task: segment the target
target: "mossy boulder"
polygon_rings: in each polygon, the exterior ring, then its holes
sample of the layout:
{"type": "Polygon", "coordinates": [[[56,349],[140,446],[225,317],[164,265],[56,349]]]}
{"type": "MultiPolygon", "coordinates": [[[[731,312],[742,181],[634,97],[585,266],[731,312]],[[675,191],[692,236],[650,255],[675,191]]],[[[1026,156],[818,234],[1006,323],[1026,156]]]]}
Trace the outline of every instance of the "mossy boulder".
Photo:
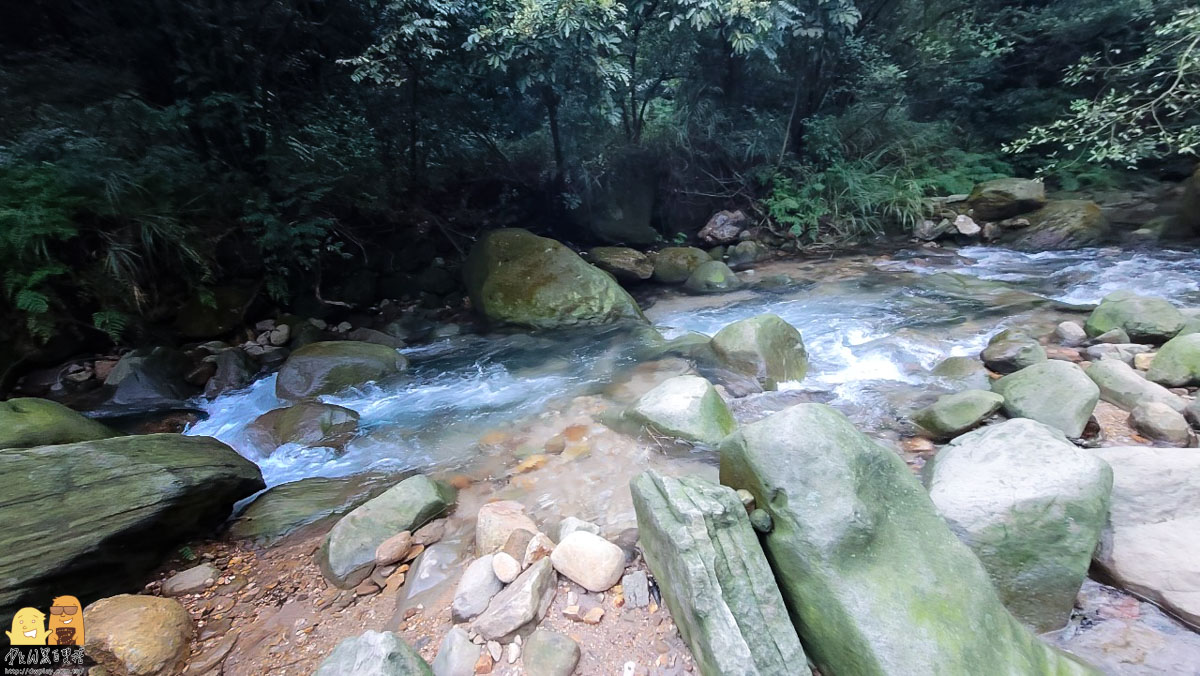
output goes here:
{"type": "Polygon", "coordinates": [[[1149,380],[1170,387],[1183,387],[1200,385],[1200,332],[1178,336],[1166,342],[1156,354],[1146,375],[1149,380]]]}
{"type": "Polygon", "coordinates": [[[1047,359],[1046,351],[1037,341],[1025,334],[1011,329],[1007,329],[992,337],[986,347],[980,354],[980,358],[988,369],[1001,374],[1009,374],[1047,359]]]}
{"type": "Polygon", "coordinates": [[[540,237],[521,229],[503,229],[490,232],[477,242],[470,254],[464,269],[466,285],[474,308],[492,322],[513,324],[538,329],[547,329],[606,324],[624,320],[645,320],[636,303],[611,276],[587,262],[556,240],[540,237]]]}
{"type": "Polygon", "coordinates": [[[1099,205],[1090,201],[1076,200],[1050,201],[1040,209],[1024,216],[1031,224],[1023,228],[1005,230],[998,241],[1015,249],[1026,251],[1063,250],[1098,245],[1109,235],[1110,226],[1099,205]]]}
{"type": "Polygon", "coordinates": [[[408,360],[393,348],[369,343],[354,341],[329,341],[309,344],[293,352],[280,369],[276,382],[276,396],[283,401],[297,401],[325,394],[331,394],[352,386],[399,374],[407,369],[408,360]]]}
{"type": "Polygon", "coordinates": [[[779,383],[802,380],[807,371],[807,355],[800,332],[777,315],[763,314],[733,323],[723,328],[712,338],[711,346],[719,361],[730,370],[756,379],[763,388],[770,390],[777,389],[779,383]]]}
{"type": "Polygon", "coordinates": [[[1097,337],[1115,329],[1121,329],[1135,342],[1163,343],[1179,333],[1186,321],[1183,315],[1175,306],[1163,299],[1120,291],[1107,295],[1089,316],[1085,324],[1085,330],[1089,337],[1097,337]]]}
{"type": "Polygon", "coordinates": [[[227,534],[234,539],[250,539],[267,546],[305,526],[347,513],[379,494],[395,483],[395,479],[377,473],[340,478],[312,477],[275,486],[255,498],[231,523],[227,534]]]}
{"type": "Polygon", "coordinates": [[[739,270],[750,267],[769,256],[771,250],[764,244],[754,240],[746,240],[728,248],[725,254],[726,261],[731,269],[739,270]]]}
{"type": "Polygon", "coordinates": [[[0,403],[0,448],[20,448],[98,440],[118,436],[116,432],[99,423],[89,419],[59,403],[43,399],[31,398],[16,398],[0,403]]]}
{"type": "Polygon", "coordinates": [[[1070,443],[1058,430],[1030,420],[1014,419],[965,434],[941,449],[925,470],[930,496],[953,532],[977,554],[1007,608],[1028,627],[1039,633],[1059,629],[1067,623],[1107,518],[1113,472],[1105,462],[1070,443]]]}
{"type": "Polygon", "coordinates": [[[735,428],[736,424],[726,404],[711,383],[699,376],[684,375],[668,379],[645,394],[626,413],[626,417],[659,433],[687,441],[710,445],[715,445],[735,428]]]}
{"type": "Polygon", "coordinates": [[[643,253],[634,249],[626,247],[594,247],[588,251],[588,259],[597,267],[613,275],[618,281],[629,282],[637,282],[649,279],[653,273],[654,267],[650,258],[643,253]]]}
{"type": "Polygon", "coordinates": [[[96,598],[140,586],[170,549],[186,539],[207,534],[229,516],[235,502],[264,488],[259,468],[216,439],[169,434],[151,434],[30,448],[0,450],[0,462],[6,476],[0,488],[0,613],[4,617],[21,605],[39,605],[66,590],[81,598],[96,598]]]}
{"type": "Polygon", "coordinates": [[[686,291],[696,294],[704,294],[721,293],[738,289],[743,285],[734,272],[724,263],[716,261],[708,261],[696,267],[685,282],[684,287],[686,291]]]}
{"type": "Polygon", "coordinates": [[[968,390],[961,392],[942,396],[933,404],[912,414],[912,420],[939,439],[950,439],[977,426],[1000,409],[1004,401],[1003,397],[995,393],[981,390],[968,390]]]}
{"type": "Polygon", "coordinates": [[[897,453],[879,445],[856,429],[844,415],[823,404],[800,404],[738,429],[721,444],[720,476],[722,484],[751,492],[757,505],[769,514],[773,527],[761,540],[806,651],[822,673],[862,676],[987,673],[1056,676],[1099,673],[1042,643],[1007,611],[978,557],[952,533],[924,489],[897,453]]]}
{"type": "Polygon", "coordinates": [[[696,268],[705,263],[713,261],[710,255],[701,249],[693,247],[670,247],[660,250],[653,258],[654,266],[653,279],[658,282],[666,284],[678,284],[686,282],[696,268]]]}
{"type": "Polygon", "coordinates": [[[1046,204],[1046,200],[1044,184],[1040,181],[1015,178],[1004,178],[977,184],[967,199],[967,204],[977,220],[993,221],[1011,218],[1036,210],[1046,204]]]}
{"type": "Polygon", "coordinates": [[[1003,411],[1011,418],[1028,418],[1054,427],[1073,439],[1080,437],[1099,400],[1100,390],[1079,366],[1065,361],[1051,360],[1033,365],[999,379],[992,384],[992,391],[1004,397],[1003,411]]]}
{"type": "Polygon", "coordinates": [[[329,447],[341,452],[358,431],[359,414],[355,411],[339,406],[311,401],[303,401],[290,407],[275,409],[260,416],[251,423],[247,430],[247,436],[268,456],[281,445],[296,444],[305,447],[329,447]]]}

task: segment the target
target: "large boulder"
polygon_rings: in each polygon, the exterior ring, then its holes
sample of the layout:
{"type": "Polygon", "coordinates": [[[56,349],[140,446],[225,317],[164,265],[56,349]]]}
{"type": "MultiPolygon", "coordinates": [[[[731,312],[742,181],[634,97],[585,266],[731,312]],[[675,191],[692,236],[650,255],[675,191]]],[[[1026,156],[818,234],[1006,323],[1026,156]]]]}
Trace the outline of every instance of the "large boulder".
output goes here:
{"type": "Polygon", "coordinates": [[[684,284],[684,289],[690,293],[703,294],[721,293],[738,289],[743,285],[736,275],[725,263],[717,261],[708,261],[695,268],[684,284]]]}
{"type": "Polygon", "coordinates": [[[627,282],[637,282],[649,279],[653,273],[653,262],[643,253],[634,249],[625,247],[595,247],[588,251],[588,258],[595,266],[613,275],[617,280],[627,282]]]}
{"type": "Polygon", "coordinates": [[[1147,374],[1149,380],[1170,387],[1200,386],[1200,333],[1193,333],[1179,336],[1168,341],[1155,355],[1147,374]]]}
{"type": "Polygon", "coordinates": [[[1042,181],[1013,178],[1004,178],[981,183],[975,186],[967,201],[968,206],[977,220],[993,221],[1007,219],[1039,209],[1046,204],[1045,188],[1042,181]]]}
{"type": "Polygon", "coordinates": [[[34,446],[60,444],[97,440],[117,436],[116,432],[99,423],[87,418],[59,403],[38,398],[18,398],[0,402],[0,448],[25,448],[34,446]]]}
{"type": "Polygon", "coordinates": [[[433,671],[414,649],[395,633],[369,630],[359,635],[342,640],[318,667],[312,676],[433,676],[433,671]]]}
{"type": "Polygon", "coordinates": [[[1046,351],[1037,341],[1025,334],[1011,329],[1007,329],[992,337],[986,347],[980,354],[980,358],[988,369],[1001,374],[1009,374],[1047,359],[1046,351]]]}
{"type": "Polygon", "coordinates": [[[654,257],[654,270],[653,277],[655,281],[667,284],[677,284],[685,282],[696,268],[712,259],[708,253],[695,247],[670,247],[660,250],[654,257]]]}
{"type": "Polygon", "coordinates": [[[1030,420],[1014,419],[960,436],[939,452],[925,470],[930,496],[953,532],[977,554],[1007,608],[1023,623],[1038,633],[1059,629],[1067,622],[1106,520],[1113,475],[1107,463],[1068,442],[1060,431],[1030,420]]]}
{"type": "Polygon", "coordinates": [[[998,241],[1012,248],[1025,251],[1037,251],[1071,249],[1097,245],[1109,234],[1110,226],[1099,205],[1090,201],[1078,200],[1050,201],[1040,209],[1024,216],[1031,224],[1024,228],[1005,230],[998,241]]]}
{"type": "Polygon", "coordinates": [[[1195,537],[1200,531],[1200,453],[1189,450],[1137,447],[1098,448],[1093,452],[1110,464],[1114,475],[1109,522],[1093,561],[1116,584],[1161,606],[1200,631],[1200,538],[1195,537]]]}
{"type": "Polygon", "coordinates": [[[764,389],[777,389],[779,383],[802,380],[807,371],[807,356],[800,332],[777,315],[764,314],[732,323],[723,328],[712,338],[711,346],[720,362],[733,371],[756,379],[764,389]]]}
{"type": "Polygon", "coordinates": [[[713,214],[705,225],[697,234],[698,238],[711,245],[720,245],[729,244],[737,240],[740,234],[749,224],[749,220],[745,213],[740,210],[732,211],[725,210],[713,214]]]}
{"type": "Polygon", "coordinates": [[[1011,418],[1028,418],[1057,428],[1073,439],[1080,437],[1099,400],[1100,392],[1097,386],[1078,365],[1064,361],[1052,360],[1033,365],[995,381],[992,385],[992,390],[1004,397],[1004,411],[1011,418]]]}
{"type": "Polygon", "coordinates": [[[1093,363],[1086,371],[1087,375],[1099,386],[1101,399],[1117,406],[1126,411],[1131,411],[1138,405],[1145,402],[1157,402],[1165,404],[1177,411],[1183,412],[1186,404],[1182,398],[1172,393],[1164,387],[1149,380],[1136,370],[1124,362],[1116,359],[1106,359],[1093,363]]]}
{"type": "Polygon", "coordinates": [[[757,505],[768,513],[775,527],[762,540],[802,641],[822,673],[864,676],[891,674],[974,674],[986,665],[987,673],[1058,676],[1098,673],[1042,643],[1006,610],[977,556],[951,532],[926,492],[899,456],[860,433],[844,415],[823,404],[800,404],[741,428],[721,444],[721,483],[751,492],[757,505]]]}
{"type": "Polygon", "coordinates": [[[649,470],[635,477],[630,483],[642,549],[668,607],[702,674],[810,674],[804,653],[768,563],[761,550],[741,501],[732,489],[692,477],[670,478],[649,470]]]}
{"type": "Polygon", "coordinates": [[[340,588],[352,588],[366,578],[374,565],[376,548],[387,539],[403,531],[414,531],[423,524],[445,513],[454,502],[454,490],[421,474],[402,481],[352,511],[337,522],[323,541],[317,553],[317,561],[326,579],[340,588]]]}
{"type": "Polygon", "coordinates": [[[1121,329],[1135,342],[1163,343],[1175,336],[1184,325],[1185,318],[1171,303],[1160,298],[1145,296],[1120,291],[1107,295],[1090,315],[1085,324],[1085,331],[1093,338],[1115,329],[1121,329]]]}
{"type": "Polygon", "coordinates": [[[465,281],[473,307],[491,321],[514,324],[539,329],[552,329],[572,326],[605,324],[623,320],[645,320],[634,300],[608,274],[587,263],[571,250],[555,240],[541,237],[521,229],[503,229],[490,232],[478,241],[471,251],[464,268],[465,281]]]}
{"type": "Polygon", "coordinates": [[[934,404],[913,413],[912,420],[939,439],[949,439],[976,427],[1000,409],[1004,402],[1004,398],[998,394],[982,390],[967,390],[962,392],[940,396],[934,404]]]}
{"type": "Polygon", "coordinates": [[[275,486],[255,498],[230,524],[228,535],[234,539],[248,539],[267,546],[307,525],[347,513],[390,487],[386,476],[377,473],[340,478],[312,477],[275,486]]]}
{"type": "Polygon", "coordinates": [[[265,455],[269,455],[280,446],[286,444],[295,444],[305,447],[329,447],[341,452],[358,431],[359,413],[340,406],[312,401],[303,401],[289,407],[272,410],[256,418],[247,428],[247,435],[265,455]]]}
{"type": "Polygon", "coordinates": [[[178,601],[152,596],[123,594],[99,600],[83,609],[83,617],[85,654],[100,665],[106,673],[115,676],[170,676],[181,673],[188,658],[194,631],[193,622],[186,609],[178,601]]]}
{"type": "Polygon", "coordinates": [[[715,445],[735,428],[736,424],[726,404],[711,383],[699,376],[684,375],[668,379],[645,394],[626,413],[627,417],[658,432],[687,441],[710,445],[715,445]]]}
{"type": "Polygon", "coordinates": [[[325,394],[331,394],[347,388],[401,373],[408,368],[407,359],[393,348],[369,343],[353,341],[327,341],[308,344],[292,353],[277,374],[276,387],[276,396],[283,401],[297,401],[325,394]]]}
{"type": "Polygon", "coordinates": [[[30,448],[0,450],[0,463],[6,475],[0,486],[0,610],[2,617],[26,601],[39,605],[66,589],[82,598],[94,598],[129,588],[141,588],[144,578],[173,546],[188,538],[206,533],[229,517],[234,503],[265,487],[258,467],[215,439],[168,434],[153,434],[30,448]]]}

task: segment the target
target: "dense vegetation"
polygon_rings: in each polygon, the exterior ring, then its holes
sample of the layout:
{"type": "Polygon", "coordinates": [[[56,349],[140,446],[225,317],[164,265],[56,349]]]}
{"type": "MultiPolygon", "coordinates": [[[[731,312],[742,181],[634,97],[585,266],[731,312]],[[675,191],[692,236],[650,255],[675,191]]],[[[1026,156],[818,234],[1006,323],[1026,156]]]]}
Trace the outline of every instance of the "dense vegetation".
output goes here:
{"type": "Polygon", "coordinates": [[[0,30],[0,312],[11,318],[2,343],[33,345],[64,334],[129,340],[146,326],[167,321],[185,298],[209,300],[216,285],[236,279],[261,284],[275,301],[311,313],[328,301],[361,306],[385,294],[418,296],[419,273],[440,257],[452,267],[478,229],[516,224],[580,243],[640,239],[694,232],[715,208],[741,207],[781,235],[802,243],[912,225],[928,195],[962,192],[979,179],[1041,170],[1065,189],[1118,180],[1115,169],[1179,170],[1170,159],[1195,153],[1200,85],[1200,13],[1185,0],[934,0],[732,0],[119,0],[47,0],[10,6],[0,30]]]}

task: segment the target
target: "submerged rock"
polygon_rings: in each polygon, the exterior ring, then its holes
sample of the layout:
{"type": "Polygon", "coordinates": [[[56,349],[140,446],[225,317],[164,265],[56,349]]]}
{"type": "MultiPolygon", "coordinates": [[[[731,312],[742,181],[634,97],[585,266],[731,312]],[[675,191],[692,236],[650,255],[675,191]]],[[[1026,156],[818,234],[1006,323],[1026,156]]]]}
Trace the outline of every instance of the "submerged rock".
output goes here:
{"type": "Polygon", "coordinates": [[[622,320],[645,321],[637,304],[612,277],[581,259],[577,254],[555,240],[541,237],[521,229],[502,229],[487,233],[473,247],[464,267],[465,282],[474,309],[493,322],[514,324],[534,329],[550,329],[611,323],[622,320]]]}
{"type": "Polygon", "coordinates": [[[1043,644],[1005,609],[980,561],[948,528],[926,492],[899,456],[863,435],[842,414],[823,404],[801,404],[739,429],[721,445],[721,483],[749,490],[773,519],[774,529],[762,539],[804,644],[823,673],[863,676],[890,674],[972,674],[985,665],[996,674],[1095,674],[1094,670],[1043,644]]]}
{"type": "Polygon", "coordinates": [[[315,671],[313,676],[433,676],[433,672],[416,651],[395,633],[368,630],[362,634],[341,641],[315,671]]]}
{"type": "Polygon", "coordinates": [[[700,294],[722,293],[740,288],[742,283],[726,263],[715,261],[709,261],[698,266],[694,269],[684,284],[685,290],[691,293],[700,294]]]}
{"type": "Polygon", "coordinates": [[[1045,188],[1041,181],[1015,178],[1003,178],[976,184],[966,203],[978,220],[996,221],[1010,218],[1036,210],[1046,204],[1045,188]]]}
{"type": "Polygon", "coordinates": [[[985,389],[989,387],[991,382],[987,370],[977,358],[960,356],[958,357],[950,357],[937,364],[931,372],[935,376],[952,381],[960,386],[975,389],[985,389]]]}
{"type": "Polygon", "coordinates": [[[1094,453],[1111,465],[1114,477],[1109,523],[1094,558],[1095,563],[1118,585],[1161,606],[1195,629],[1200,630],[1200,540],[1195,536],[1200,530],[1200,453],[1175,449],[1124,447],[1095,449],[1094,453]]]}
{"type": "Polygon", "coordinates": [[[0,486],[0,611],[5,617],[24,601],[39,604],[66,589],[83,599],[143,585],[145,575],[161,563],[163,555],[182,540],[209,532],[228,517],[234,503],[265,487],[258,467],[215,439],[167,434],[151,434],[22,449],[0,450],[0,462],[6,477],[0,486]]]}
{"type": "Polygon", "coordinates": [[[993,383],[992,390],[1004,397],[1004,411],[1010,418],[1028,418],[1057,428],[1072,438],[1080,437],[1099,400],[1099,389],[1080,367],[1069,362],[1053,360],[1039,363],[999,379],[993,383]]]}
{"type": "Polygon", "coordinates": [[[1009,374],[1047,359],[1046,351],[1037,341],[1022,333],[1009,329],[1001,332],[992,337],[987,346],[980,354],[980,358],[988,369],[1001,374],[1009,374]]]}
{"type": "Polygon", "coordinates": [[[1170,387],[1200,386],[1200,333],[1192,333],[1179,336],[1168,341],[1156,354],[1147,373],[1148,380],[1170,387]]]}
{"type": "Polygon", "coordinates": [[[1086,577],[1089,564],[1107,517],[1113,475],[1107,463],[1068,442],[1060,431],[1030,420],[1014,419],[960,436],[939,452],[925,471],[931,499],[954,533],[974,551],[988,573],[1006,607],[1027,626],[1039,633],[1061,628],[1069,619],[1077,592],[1086,577]]]}
{"type": "Polygon", "coordinates": [[[941,440],[952,438],[977,426],[1000,409],[1004,402],[1004,398],[997,394],[982,390],[967,390],[962,392],[942,396],[933,404],[912,414],[912,420],[941,440]]]}
{"type": "Polygon", "coordinates": [[[1096,337],[1115,329],[1120,329],[1126,332],[1130,340],[1123,341],[1162,343],[1174,337],[1184,325],[1184,317],[1171,303],[1160,298],[1137,295],[1123,290],[1107,295],[1086,320],[1085,329],[1089,336],[1096,337]]]}
{"type": "Polygon", "coordinates": [[[61,404],[49,400],[33,398],[16,398],[0,402],[0,449],[29,447],[90,441],[114,437],[118,433],[97,422],[89,419],[61,404]]]}
{"type": "Polygon", "coordinates": [[[775,390],[781,382],[802,380],[808,370],[807,355],[800,332],[777,315],[764,314],[728,324],[713,337],[710,344],[719,361],[733,371],[754,378],[764,389],[775,390]]]}
{"type": "Polygon", "coordinates": [[[1154,402],[1162,403],[1177,411],[1182,411],[1186,405],[1183,399],[1161,386],[1148,380],[1140,373],[1122,361],[1116,360],[1104,360],[1093,363],[1085,373],[1098,385],[1102,399],[1129,412],[1141,403],[1154,402]]]}
{"type": "Polygon", "coordinates": [[[268,456],[278,447],[285,444],[295,444],[305,447],[329,447],[341,452],[358,431],[359,414],[355,411],[339,406],[311,401],[303,401],[290,407],[272,410],[258,417],[247,427],[247,435],[268,456]]]}
{"type": "Polygon", "coordinates": [[[713,261],[708,253],[695,247],[669,247],[661,250],[654,257],[654,270],[653,277],[655,281],[667,284],[679,284],[685,282],[696,268],[705,263],[713,261]]]}
{"type": "Polygon", "coordinates": [[[705,444],[714,445],[735,428],[736,424],[726,404],[711,383],[701,377],[685,375],[666,380],[645,394],[627,412],[627,417],[658,432],[683,440],[705,444]]]}
{"type": "Polygon", "coordinates": [[[610,273],[620,281],[633,282],[648,280],[653,273],[653,262],[642,252],[626,247],[595,247],[588,252],[591,262],[600,269],[610,273]]]}
{"type": "Polygon", "coordinates": [[[182,605],[174,600],[150,596],[121,594],[117,596],[100,599],[83,610],[84,652],[108,673],[117,676],[170,676],[181,672],[188,657],[194,629],[192,619],[182,605]]]}
{"type": "Polygon", "coordinates": [[[809,674],[805,655],[765,556],[761,551],[742,504],[732,489],[692,477],[670,478],[649,470],[633,478],[630,485],[638,521],[639,533],[645,557],[682,636],[703,674],[809,674]]]}
{"type": "Polygon", "coordinates": [[[389,538],[403,531],[414,531],[423,524],[445,513],[454,504],[454,490],[422,475],[417,475],[404,480],[352,511],[337,522],[323,541],[317,555],[318,563],[325,578],[334,585],[344,589],[352,588],[366,578],[375,563],[375,554],[379,545],[389,538]]]}
{"type": "Polygon", "coordinates": [[[408,360],[394,349],[385,346],[355,341],[327,341],[308,344],[292,353],[279,371],[276,382],[276,396],[283,401],[298,401],[324,394],[332,394],[347,388],[401,373],[408,368],[408,360]]]}

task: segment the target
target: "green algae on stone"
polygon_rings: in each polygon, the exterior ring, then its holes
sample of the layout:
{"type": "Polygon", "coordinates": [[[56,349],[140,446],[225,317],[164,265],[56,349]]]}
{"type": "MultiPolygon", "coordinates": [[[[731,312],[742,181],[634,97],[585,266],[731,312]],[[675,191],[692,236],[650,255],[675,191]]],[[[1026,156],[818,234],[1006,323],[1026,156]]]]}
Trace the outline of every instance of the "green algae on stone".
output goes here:
{"type": "Polygon", "coordinates": [[[1165,343],[1155,355],[1146,376],[1151,381],[1170,387],[1183,387],[1200,385],[1200,332],[1178,336],[1165,343]]]}
{"type": "Polygon", "coordinates": [[[933,404],[912,414],[912,420],[939,439],[952,438],[977,426],[1001,408],[1005,399],[997,394],[982,390],[968,390],[961,392],[942,396],[933,404]]]}
{"type": "Polygon", "coordinates": [[[17,398],[0,402],[0,448],[22,448],[96,440],[118,436],[118,433],[97,422],[92,420],[61,404],[49,400],[34,398],[17,398]]]}
{"type": "Polygon", "coordinates": [[[1163,343],[1178,334],[1185,324],[1184,315],[1168,301],[1156,297],[1142,296],[1125,291],[1117,291],[1106,296],[1092,312],[1085,323],[1085,330],[1089,337],[1096,337],[1115,329],[1122,329],[1133,342],[1163,343]]]}

